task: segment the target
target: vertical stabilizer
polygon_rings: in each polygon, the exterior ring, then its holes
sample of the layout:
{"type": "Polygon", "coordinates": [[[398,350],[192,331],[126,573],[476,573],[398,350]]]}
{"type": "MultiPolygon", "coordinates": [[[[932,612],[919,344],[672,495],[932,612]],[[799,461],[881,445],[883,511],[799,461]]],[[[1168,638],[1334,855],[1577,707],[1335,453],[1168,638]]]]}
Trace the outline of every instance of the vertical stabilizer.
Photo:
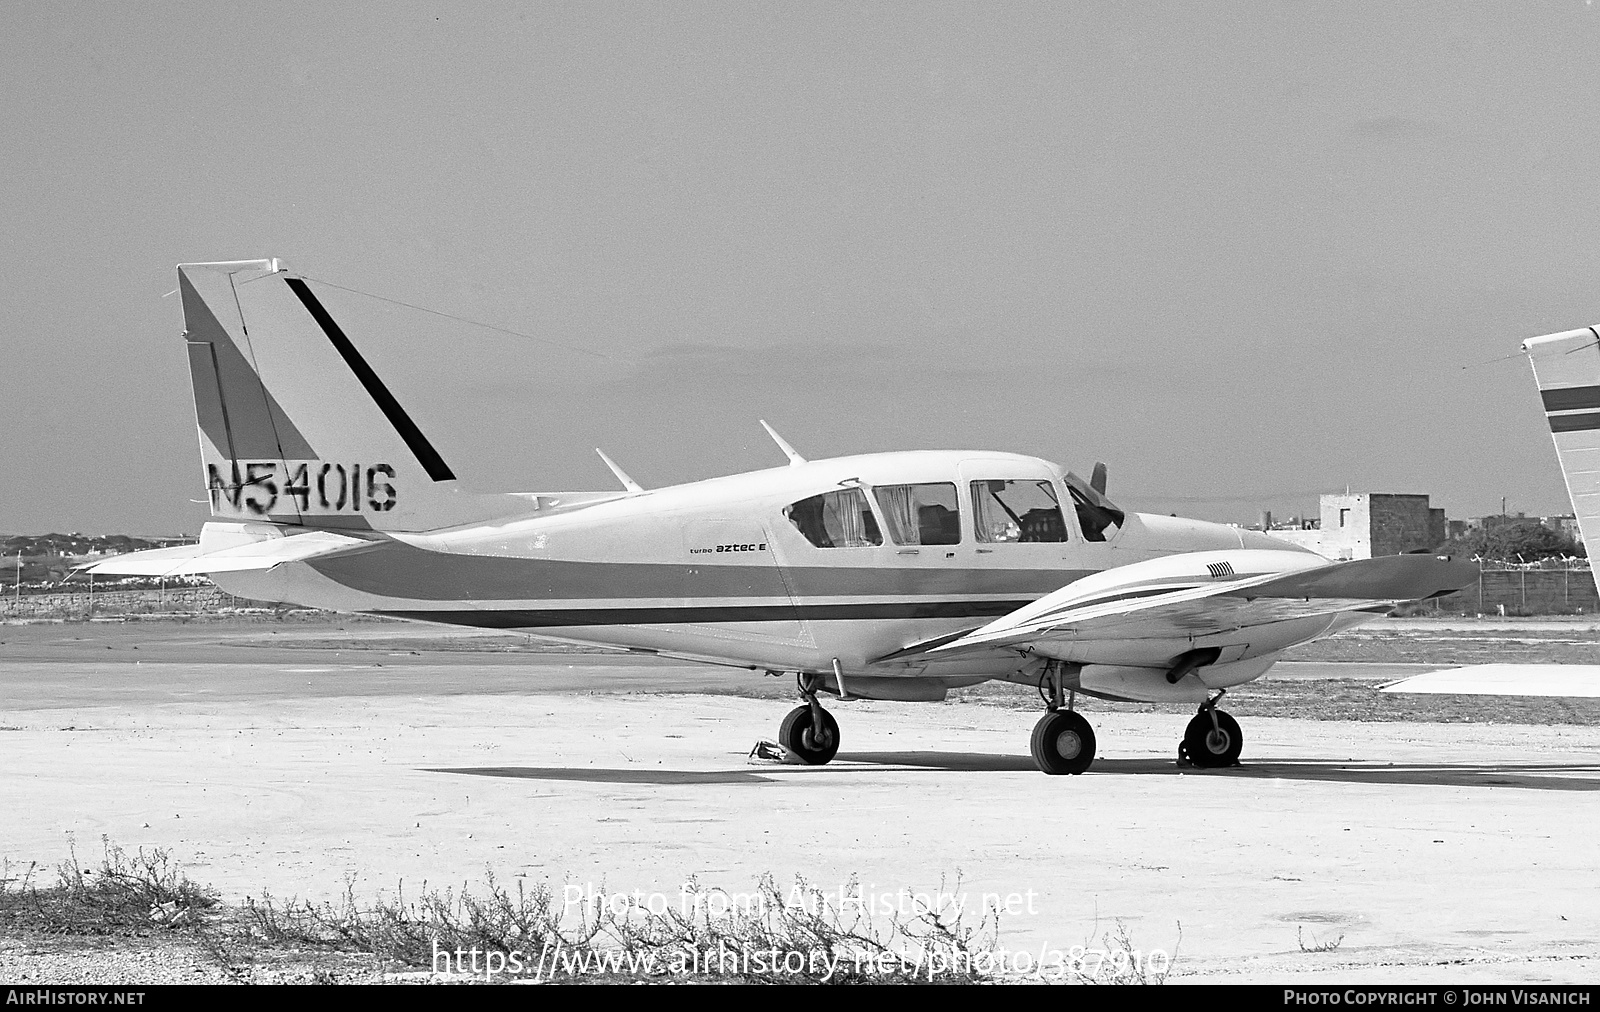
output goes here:
{"type": "Polygon", "coordinates": [[[1522,348],[1529,355],[1583,542],[1591,560],[1600,559],[1600,334],[1592,327],[1529,339],[1522,348]]]}
{"type": "Polygon", "coordinates": [[[213,517],[329,528],[419,531],[528,510],[529,504],[517,496],[468,494],[457,487],[453,470],[360,352],[356,335],[347,334],[322,304],[312,286],[273,260],[179,265],[178,272],[205,479],[213,517]]]}

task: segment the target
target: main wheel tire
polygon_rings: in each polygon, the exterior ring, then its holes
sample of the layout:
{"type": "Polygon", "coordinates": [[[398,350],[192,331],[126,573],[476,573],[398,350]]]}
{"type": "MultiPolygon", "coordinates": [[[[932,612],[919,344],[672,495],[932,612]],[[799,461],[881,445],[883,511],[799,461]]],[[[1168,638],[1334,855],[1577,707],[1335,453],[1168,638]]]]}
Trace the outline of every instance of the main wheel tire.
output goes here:
{"type": "Polygon", "coordinates": [[[1215,727],[1209,714],[1201,712],[1188,724],[1179,753],[1195,766],[1203,768],[1218,768],[1238,765],[1243,745],[1243,737],[1238,723],[1226,712],[1217,710],[1215,727]]]}
{"type": "Polygon", "coordinates": [[[1036,725],[1030,743],[1033,758],[1042,771],[1050,775],[1081,774],[1091,765],[1095,756],[1096,744],[1094,732],[1090,723],[1075,711],[1058,711],[1048,712],[1036,725]]]}
{"type": "Polygon", "coordinates": [[[821,729],[813,726],[812,711],[810,705],[802,705],[791,711],[782,722],[779,733],[779,741],[787,749],[799,757],[808,765],[822,765],[832,760],[838,751],[840,740],[839,726],[831,713],[821,708],[821,729]]]}

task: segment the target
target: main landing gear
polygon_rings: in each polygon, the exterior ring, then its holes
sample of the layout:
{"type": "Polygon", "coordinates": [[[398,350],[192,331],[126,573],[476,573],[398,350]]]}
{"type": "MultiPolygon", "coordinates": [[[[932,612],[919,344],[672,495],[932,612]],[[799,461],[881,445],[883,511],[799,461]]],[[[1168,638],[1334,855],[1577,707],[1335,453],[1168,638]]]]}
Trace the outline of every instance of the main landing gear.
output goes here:
{"type": "Polygon", "coordinates": [[[840,743],[839,727],[834,717],[819,704],[816,695],[822,684],[822,676],[799,673],[796,678],[803,704],[787,714],[780,727],[779,742],[783,747],[809,765],[825,765],[835,757],[840,743]]]}
{"type": "Polygon", "coordinates": [[[1243,744],[1243,737],[1238,723],[1227,713],[1216,708],[1226,690],[1221,690],[1200,707],[1196,715],[1189,723],[1179,747],[1179,760],[1201,768],[1219,768],[1237,765],[1243,744]]]}
{"type": "Polygon", "coordinates": [[[1048,710],[1034,728],[1030,744],[1032,756],[1042,771],[1050,775],[1081,774],[1092,764],[1096,749],[1095,735],[1090,723],[1072,709],[1075,692],[1068,696],[1063,707],[1065,665],[1058,661],[1050,661],[1041,677],[1039,690],[1048,710]]]}

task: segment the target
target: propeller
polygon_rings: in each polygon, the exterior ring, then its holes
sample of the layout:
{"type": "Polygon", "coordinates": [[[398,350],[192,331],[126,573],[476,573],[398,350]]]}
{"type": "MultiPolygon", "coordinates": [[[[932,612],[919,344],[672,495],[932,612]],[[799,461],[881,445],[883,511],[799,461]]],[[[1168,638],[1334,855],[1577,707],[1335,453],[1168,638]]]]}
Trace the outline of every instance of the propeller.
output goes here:
{"type": "Polygon", "coordinates": [[[1094,464],[1089,485],[1098,493],[1104,495],[1106,491],[1107,481],[1107,464],[1098,461],[1094,464]]]}

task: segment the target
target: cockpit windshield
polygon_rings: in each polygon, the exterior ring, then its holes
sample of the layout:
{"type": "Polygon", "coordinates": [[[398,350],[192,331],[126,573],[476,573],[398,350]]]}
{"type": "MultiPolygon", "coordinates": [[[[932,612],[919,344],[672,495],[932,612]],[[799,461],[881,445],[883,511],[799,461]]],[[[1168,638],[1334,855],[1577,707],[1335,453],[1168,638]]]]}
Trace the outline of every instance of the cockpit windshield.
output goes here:
{"type": "Polygon", "coordinates": [[[978,542],[1066,542],[1067,530],[1058,502],[1054,483],[1048,479],[1026,479],[1018,480],[993,479],[970,482],[974,512],[974,524],[978,542]]]}
{"type": "Polygon", "coordinates": [[[1120,530],[1126,519],[1126,514],[1075,474],[1068,473],[1065,477],[1067,488],[1073,500],[1080,527],[1086,540],[1100,542],[1107,541],[1107,528],[1114,527],[1120,530]]]}

